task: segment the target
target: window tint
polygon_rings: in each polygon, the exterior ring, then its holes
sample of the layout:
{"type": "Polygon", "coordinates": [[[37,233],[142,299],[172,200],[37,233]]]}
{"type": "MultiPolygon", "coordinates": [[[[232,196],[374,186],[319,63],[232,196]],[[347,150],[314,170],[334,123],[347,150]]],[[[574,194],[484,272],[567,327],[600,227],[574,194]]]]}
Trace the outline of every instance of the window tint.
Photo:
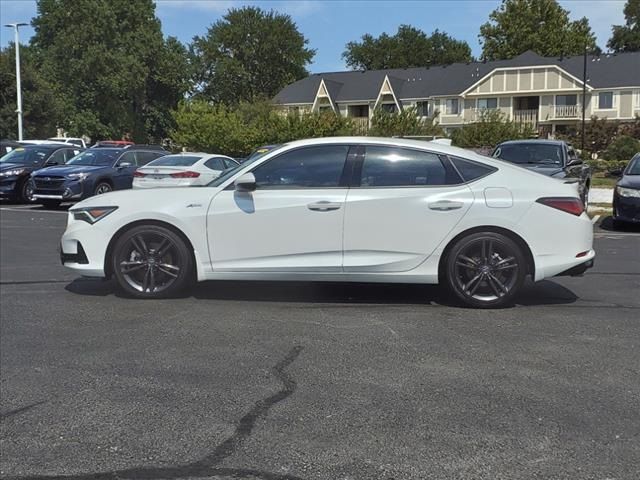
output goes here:
{"type": "Polygon", "coordinates": [[[205,162],[205,166],[210,169],[218,171],[222,171],[226,169],[224,165],[223,159],[219,157],[215,157],[210,159],[205,162]]]}
{"type": "Polygon", "coordinates": [[[122,165],[124,163],[129,163],[135,166],[137,165],[136,160],[136,152],[125,152],[120,158],[118,162],[118,165],[122,165]]]}
{"type": "Polygon", "coordinates": [[[441,185],[460,183],[460,179],[452,172],[448,172],[438,156],[432,153],[395,147],[367,146],[365,159],[363,163],[361,177],[361,187],[391,187],[441,185]]]}
{"type": "Polygon", "coordinates": [[[267,188],[271,187],[282,188],[305,188],[338,187],[349,148],[348,145],[327,145],[302,148],[282,154],[257,167],[253,172],[256,179],[257,188],[267,188]]]}
{"type": "Polygon", "coordinates": [[[239,163],[228,159],[223,159],[224,164],[226,169],[229,168],[233,168],[239,165],[239,163]]]}
{"type": "Polygon", "coordinates": [[[66,163],[65,153],[66,149],[62,149],[56,151],[48,158],[46,163],[52,165],[62,165],[66,163]]]}
{"type": "Polygon", "coordinates": [[[80,153],[80,150],[76,149],[66,149],[65,152],[65,163],[80,153]]]}
{"type": "Polygon", "coordinates": [[[497,170],[490,166],[485,165],[464,159],[455,157],[449,157],[455,167],[463,178],[465,182],[468,182],[487,175],[497,170]]]}
{"type": "Polygon", "coordinates": [[[141,151],[139,152],[131,152],[133,153],[137,153],[136,158],[138,166],[143,166],[156,159],[163,155],[159,152],[147,152],[141,151]]]}

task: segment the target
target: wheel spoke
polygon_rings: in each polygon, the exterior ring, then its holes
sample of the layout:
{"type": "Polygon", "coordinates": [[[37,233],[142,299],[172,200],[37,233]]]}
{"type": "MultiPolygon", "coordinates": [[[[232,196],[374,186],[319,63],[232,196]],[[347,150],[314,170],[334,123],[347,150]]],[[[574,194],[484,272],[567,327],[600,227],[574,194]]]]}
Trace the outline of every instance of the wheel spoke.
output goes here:
{"type": "Polygon", "coordinates": [[[149,289],[152,272],[152,269],[148,267],[143,280],[142,291],[145,292],[149,289]]]}
{"type": "Polygon", "coordinates": [[[132,243],[138,252],[142,255],[147,256],[149,252],[148,251],[147,246],[144,240],[141,235],[137,235],[133,237],[132,236],[131,241],[132,243]]]}
{"type": "Polygon", "coordinates": [[[459,255],[457,261],[456,260],[456,265],[471,269],[476,270],[479,266],[477,262],[471,258],[463,255],[459,255]]]}
{"type": "Polygon", "coordinates": [[[506,263],[509,263],[515,260],[515,257],[511,256],[512,257],[509,257],[502,259],[495,264],[494,267],[498,267],[499,266],[506,263]]]}
{"type": "Polygon", "coordinates": [[[144,262],[140,261],[134,261],[126,262],[128,261],[124,261],[120,263],[121,269],[121,273],[126,274],[139,270],[145,267],[146,265],[144,262]]]}
{"type": "Polygon", "coordinates": [[[161,258],[171,246],[172,245],[170,240],[166,238],[163,238],[162,242],[160,244],[156,249],[156,253],[159,258],[161,258]]]}
{"type": "Polygon", "coordinates": [[[507,288],[497,277],[490,273],[488,275],[489,282],[492,287],[498,296],[502,296],[504,294],[508,293],[508,289],[507,288]],[[494,283],[498,286],[502,293],[500,293],[495,290],[494,283]]]}
{"type": "Polygon", "coordinates": [[[512,269],[516,268],[519,266],[516,264],[504,264],[493,268],[494,271],[500,271],[512,269]]]}
{"type": "MultiPolygon", "coordinates": [[[[160,271],[172,277],[177,278],[178,276],[178,274],[170,270],[169,270],[163,266],[160,266],[158,267],[160,271]]],[[[178,269],[177,269],[178,271],[180,270],[178,269]]]]}
{"type": "Polygon", "coordinates": [[[167,269],[174,270],[177,272],[180,271],[180,267],[173,265],[165,263],[160,263],[159,266],[167,269]]]}
{"type": "Polygon", "coordinates": [[[480,281],[482,277],[482,276],[481,272],[474,277],[465,285],[463,286],[463,290],[469,292],[469,295],[473,295],[477,288],[481,282],[480,281]],[[475,286],[473,290],[473,291],[468,290],[475,281],[475,286]]]}

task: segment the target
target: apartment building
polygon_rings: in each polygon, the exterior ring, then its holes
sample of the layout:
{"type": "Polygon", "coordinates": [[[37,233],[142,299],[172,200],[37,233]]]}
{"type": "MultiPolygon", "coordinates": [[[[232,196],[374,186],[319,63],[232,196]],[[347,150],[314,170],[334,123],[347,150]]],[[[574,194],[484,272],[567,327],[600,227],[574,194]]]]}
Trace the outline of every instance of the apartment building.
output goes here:
{"type": "Polygon", "coordinates": [[[530,124],[543,137],[576,123],[582,116],[582,105],[585,101],[586,117],[596,116],[613,120],[628,121],[640,114],[640,52],[592,56],[587,56],[586,94],[583,100],[583,79],[584,57],[542,57],[531,51],[510,60],[464,63],[441,66],[401,69],[335,72],[314,74],[287,86],[274,99],[274,103],[287,112],[301,112],[332,111],[339,115],[352,118],[364,131],[369,127],[374,111],[379,107],[393,113],[408,107],[416,107],[418,117],[429,117],[438,111],[438,121],[447,131],[478,120],[482,112],[488,110],[499,110],[513,121],[530,124]]]}

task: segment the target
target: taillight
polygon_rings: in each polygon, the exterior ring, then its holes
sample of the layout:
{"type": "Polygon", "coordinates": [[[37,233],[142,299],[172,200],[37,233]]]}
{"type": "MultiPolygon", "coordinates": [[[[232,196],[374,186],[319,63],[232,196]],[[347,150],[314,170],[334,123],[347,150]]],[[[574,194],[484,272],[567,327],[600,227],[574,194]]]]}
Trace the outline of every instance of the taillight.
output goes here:
{"type": "Polygon", "coordinates": [[[140,177],[144,177],[147,175],[141,172],[136,170],[133,175],[135,177],[142,178],[140,177]]]}
{"type": "Polygon", "coordinates": [[[538,199],[537,202],[550,207],[569,213],[574,215],[579,216],[584,212],[584,206],[582,202],[579,198],[571,197],[544,197],[538,199]]]}
{"type": "Polygon", "coordinates": [[[196,178],[200,176],[200,173],[191,171],[187,171],[183,172],[179,172],[170,174],[171,178],[196,178]]]}

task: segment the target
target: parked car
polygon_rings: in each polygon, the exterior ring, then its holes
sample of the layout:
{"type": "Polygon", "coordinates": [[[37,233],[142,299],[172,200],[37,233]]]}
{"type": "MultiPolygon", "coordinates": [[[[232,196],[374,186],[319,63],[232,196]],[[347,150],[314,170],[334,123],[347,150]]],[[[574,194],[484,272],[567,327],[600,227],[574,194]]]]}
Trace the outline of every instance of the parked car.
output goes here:
{"type": "Polygon", "coordinates": [[[206,185],[227,169],[237,167],[240,163],[229,157],[204,153],[193,153],[185,152],[177,154],[167,155],[157,159],[140,168],[134,173],[133,188],[148,188],[194,186],[206,185]]]}
{"type": "Polygon", "coordinates": [[[621,177],[616,184],[613,197],[613,218],[614,228],[619,228],[625,224],[631,223],[640,224],[640,151],[631,160],[626,167],[621,173],[621,177]]]}
{"type": "Polygon", "coordinates": [[[127,189],[132,187],[133,175],[136,169],[159,157],[168,154],[163,150],[149,150],[135,146],[124,148],[102,148],[98,149],[90,148],[73,158],[64,166],[48,168],[32,173],[33,191],[33,198],[48,207],[57,207],[63,201],[77,201],[95,195],[101,194],[115,190],[127,189]]]}
{"type": "Polygon", "coordinates": [[[134,145],[134,142],[130,141],[122,140],[107,140],[103,141],[99,141],[94,144],[91,148],[104,148],[125,147],[134,145]]]}
{"type": "Polygon", "coordinates": [[[563,141],[555,140],[515,140],[501,143],[494,149],[492,156],[521,166],[536,172],[558,179],[575,179],[579,184],[580,197],[586,206],[588,202],[588,194],[591,183],[591,168],[580,159],[572,146],[563,141]]]}
{"type": "Polygon", "coordinates": [[[553,276],[583,274],[593,263],[593,227],[581,201],[576,183],[566,184],[505,162],[446,145],[423,141],[367,137],[336,137],[291,142],[229,170],[203,188],[152,189],[115,192],[86,200],[73,207],[61,244],[62,264],[85,276],[114,277],[121,288],[133,297],[150,298],[170,296],[187,287],[193,279],[309,280],[316,281],[443,283],[462,301],[474,307],[497,307],[512,303],[528,274],[536,281],[553,276]]]}
{"type": "Polygon", "coordinates": [[[265,145],[257,148],[247,157],[238,162],[243,163],[250,160],[254,160],[279,147],[281,145],[275,144],[271,145],[265,145]]]}
{"type": "Polygon", "coordinates": [[[79,147],[65,144],[41,144],[16,147],[0,158],[0,197],[27,202],[32,200],[32,188],[29,178],[32,172],[49,166],[62,165],[82,151],[79,147]]]}
{"type": "Polygon", "coordinates": [[[2,139],[1,141],[0,139],[0,157],[4,155],[14,149],[20,147],[24,146],[23,145],[15,141],[6,139],[2,139]]]}
{"type": "Polygon", "coordinates": [[[48,140],[52,141],[56,141],[60,142],[74,145],[80,147],[84,149],[87,146],[84,139],[79,137],[53,137],[48,139],[48,140]]]}

